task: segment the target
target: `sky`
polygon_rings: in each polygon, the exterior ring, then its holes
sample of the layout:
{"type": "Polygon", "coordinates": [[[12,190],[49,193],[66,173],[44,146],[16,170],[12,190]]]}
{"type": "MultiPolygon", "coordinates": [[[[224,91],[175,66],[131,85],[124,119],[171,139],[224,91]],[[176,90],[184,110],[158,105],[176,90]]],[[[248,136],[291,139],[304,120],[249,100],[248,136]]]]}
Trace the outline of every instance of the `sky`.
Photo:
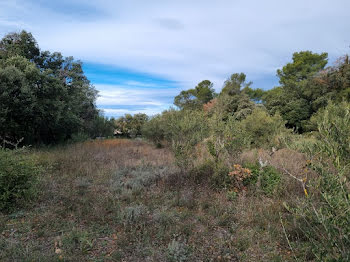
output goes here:
{"type": "Polygon", "coordinates": [[[83,62],[86,75],[99,92],[97,106],[109,117],[118,117],[126,113],[134,114],[139,112],[154,115],[170,107],[174,97],[182,90],[193,88],[201,81],[207,79],[213,82],[216,91],[220,91],[225,80],[233,73],[245,72],[247,80],[253,82],[253,88],[269,89],[278,85],[276,70],[291,61],[292,54],[299,51],[328,52],[330,65],[340,56],[349,53],[350,37],[350,0],[215,0],[147,0],[0,0],[0,38],[8,33],[24,29],[32,33],[42,50],[59,51],[65,56],[73,56],[83,62]]]}

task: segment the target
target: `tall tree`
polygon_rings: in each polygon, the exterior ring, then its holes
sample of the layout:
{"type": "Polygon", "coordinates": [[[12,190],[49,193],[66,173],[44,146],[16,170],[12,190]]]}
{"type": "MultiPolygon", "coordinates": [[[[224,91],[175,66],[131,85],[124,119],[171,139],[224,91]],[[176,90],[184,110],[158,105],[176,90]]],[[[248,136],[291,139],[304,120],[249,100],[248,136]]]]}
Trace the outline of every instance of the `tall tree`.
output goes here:
{"type": "Polygon", "coordinates": [[[246,90],[251,86],[252,82],[246,82],[246,75],[243,73],[234,73],[224,82],[224,86],[222,90],[219,95],[214,107],[215,112],[220,115],[225,121],[229,116],[233,116],[235,119],[239,120],[243,119],[249,115],[252,111],[254,107],[254,103],[253,103],[245,90],[246,90]]]}
{"type": "Polygon", "coordinates": [[[6,35],[0,42],[0,136],[15,140],[23,137],[26,143],[51,143],[66,140],[74,133],[85,132],[89,133],[98,114],[95,104],[97,93],[84,74],[81,62],[75,60],[71,57],[65,58],[59,53],[41,52],[31,33],[23,32],[6,35]]]}
{"type": "Polygon", "coordinates": [[[176,96],[173,103],[181,109],[196,109],[200,108],[205,104],[211,100],[216,96],[215,92],[213,88],[213,84],[208,80],[204,80],[199,83],[194,89],[190,89],[185,91],[181,91],[181,93],[177,96],[176,96]]]}
{"type": "Polygon", "coordinates": [[[229,79],[228,79],[224,82],[224,86],[221,92],[223,94],[227,94],[232,96],[238,94],[240,94],[242,90],[251,86],[252,82],[246,82],[246,75],[243,73],[235,73],[231,75],[229,79]]]}
{"type": "Polygon", "coordinates": [[[313,113],[312,107],[310,99],[306,94],[308,87],[309,80],[326,67],[328,57],[327,53],[316,54],[309,51],[303,51],[301,52],[297,52],[293,54],[292,61],[282,68],[277,70],[277,75],[280,79],[281,86],[275,91],[271,90],[264,98],[267,108],[273,112],[279,111],[284,120],[286,120],[288,127],[294,128],[300,132],[303,132],[305,128],[303,127],[310,118],[313,113]]]}

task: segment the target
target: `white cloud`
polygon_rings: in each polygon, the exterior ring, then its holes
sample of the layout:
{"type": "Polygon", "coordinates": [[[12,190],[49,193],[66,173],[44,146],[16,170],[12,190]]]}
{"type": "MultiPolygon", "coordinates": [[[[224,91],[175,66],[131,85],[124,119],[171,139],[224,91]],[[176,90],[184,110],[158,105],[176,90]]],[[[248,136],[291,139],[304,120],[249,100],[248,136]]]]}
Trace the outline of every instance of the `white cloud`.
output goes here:
{"type": "Polygon", "coordinates": [[[180,92],[179,88],[158,89],[154,88],[131,88],[126,86],[110,85],[96,85],[97,90],[99,90],[99,96],[97,100],[97,105],[101,107],[107,105],[120,106],[125,105],[146,106],[144,105],[161,106],[166,103],[180,92]]]}
{"type": "MultiPolygon", "coordinates": [[[[303,50],[311,50],[315,52],[329,52],[332,59],[347,52],[350,41],[348,30],[350,26],[349,12],[350,8],[350,0],[296,0],[292,1],[270,0],[220,0],[216,1],[208,0],[196,1],[180,0],[176,1],[164,0],[145,1],[141,0],[101,0],[89,1],[88,6],[84,0],[71,0],[75,7],[80,6],[88,10],[99,10],[96,14],[82,16],[69,7],[69,1],[63,1],[67,12],[49,8],[53,1],[29,1],[21,0],[15,1],[3,0],[5,4],[0,5],[0,14],[8,21],[22,21],[18,26],[32,31],[42,48],[62,52],[88,62],[107,64],[163,77],[170,80],[179,81],[181,88],[191,88],[204,78],[213,81],[217,90],[221,88],[223,82],[231,73],[244,72],[248,75],[248,80],[260,79],[264,76],[274,76],[277,69],[290,60],[293,52],[303,50]]],[[[133,92],[124,95],[120,93],[129,90],[118,89],[115,95],[101,92],[100,104],[111,103],[111,95],[119,103],[127,103],[128,96],[130,101],[136,96],[133,92]]],[[[150,96],[146,95],[143,103],[159,103],[150,96]]],[[[9,27],[0,23],[0,30],[9,27]]],[[[130,86],[134,84],[141,88],[141,83],[129,83],[130,86]]],[[[142,103],[140,98],[135,99],[135,103],[142,103]]]]}
{"type": "Polygon", "coordinates": [[[350,24],[348,17],[350,2],[346,0],[337,0],[330,2],[325,0],[297,1],[227,1],[207,1],[97,1],[90,3],[99,7],[106,15],[92,21],[72,21],[66,20],[46,22],[35,29],[40,43],[46,48],[61,50],[66,54],[71,54],[84,60],[115,65],[162,76],[172,80],[182,81],[184,86],[189,87],[204,79],[212,79],[219,86],[230,73],[243,71],[253,76],[264,73],[274,74],[275,67],[280,67],[290,59],[292,52],[307,49],[315,51],[327,51],[334,55],[340,55],[349,42],[348,31],[350,24]]]}
{"type": "MultiPolygon", "coordinates": [[[[105,115],[109,117],[112,116],[117,117],[122,116],[126,114],[130,114],[132,115],[140,113],[143,113],[149,116],[153,116],[161,112],[158,108],[151,108],[133,109],[116,109],[104,108],[100,108],[104,113],[105,115]]],[[[165,110],[166,108],[162,109],[165,110]]]]}

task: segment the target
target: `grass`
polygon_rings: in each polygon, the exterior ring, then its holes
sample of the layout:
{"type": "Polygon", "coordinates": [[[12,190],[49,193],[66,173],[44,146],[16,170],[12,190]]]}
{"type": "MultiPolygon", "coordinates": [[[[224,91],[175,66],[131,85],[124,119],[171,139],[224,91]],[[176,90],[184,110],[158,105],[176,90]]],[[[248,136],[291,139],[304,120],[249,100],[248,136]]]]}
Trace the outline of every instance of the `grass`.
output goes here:
{"type": "Polygon", "coordinates": [[[204,185],[199,186],[193,180],[180,177],[179,171],[174,165],[173,155],[165,148],[159,149],[141,141],[118,139],[80,143],[52,149],[32,151],[33,156],[45,167],[40,177],[40,194],[36,202],[12,213],[0,213],[0,261],[292,261],[293,257],[285,240],[279,218],[281,203],[268,197],[241,194],[233,199],[228,197],[226,191],[215,191],[204,185]]]}

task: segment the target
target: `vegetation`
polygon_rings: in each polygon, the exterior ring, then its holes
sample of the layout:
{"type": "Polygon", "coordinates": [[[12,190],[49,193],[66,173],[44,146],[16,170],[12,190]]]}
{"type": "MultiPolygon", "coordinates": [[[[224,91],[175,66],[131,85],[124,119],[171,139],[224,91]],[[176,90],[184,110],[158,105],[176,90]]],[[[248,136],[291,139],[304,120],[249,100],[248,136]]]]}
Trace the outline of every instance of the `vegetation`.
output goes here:
{"type": "Polygon", "coordinates": [[[26,201],[30,200],[35,196],[37,192],[37,188],[38,176],[40,169],[39,167],[31,157],[25,155],[25,153],[20,151],[15,151],[1,150],[0,148],[0,167],[1,165],[0,174],[0,210],[9,210],[13,209],[22,204],[26,201]]]}
{"type": "Polygon", "coordinates": [[[5,36],[0,44],[0,133],[3,147],[0,151],[0,231],[1,261],[33,260],[96,261],[350,261],[350,184],[350,69],[348,56],[340,58],[335,66],[326,67],[328,55],[304,51],[293,54],[292,61],[277,71],[281,85],[269,90],[254,89],[244,73],[234,73],[225,82],[219,94],[214,92],[213,84],[208,80],[201,81],[195,88],[183,91],[174,99],[175,107],[151,118],[144,114],[126,115],[116,120],[103,118],[94,105],[96,92],[84,75],[80,63],[56,53],[41,52],[31,34],[24,32],[5,36]],[[75,143],[26,150],[17,148],[22,143],[47,144],[70,140],[75,143]],[[109,136],[114,132],[136,139],[109,139],[81,142],[90,137],[109,136]]]}
{"type": "Polygon", "coordinates": [[[106,132],[103,128],[98,127],[98,134],[95,127],[104,124],[104,120],[95,106],[97,92],[86,77],[82,69],[82,62],[73,60],[73,57],[64,57],[58,52],[51,53],[47,51],[41,51],[36,41],[30,33],[23,31],[19,33],[12,33],[5,36],[0,42],[0,138],[12,141],[17,141],[24,137],[23,144],[48,144],[66,141],[71,138],[73,134],[84,133],[92,137],[106,132]]]}
{"type": "Polygon", "coordinates": [[[146,114],[138,113],[140,114],[136,114],[133,116],[129,114],[125,114],[125,116],[119,118],[115,121],[115,125],[120,134],[125,136],[134,138],[141,135],[141,130],[143,126],[148,120],[148,116],[146,114]]]}

